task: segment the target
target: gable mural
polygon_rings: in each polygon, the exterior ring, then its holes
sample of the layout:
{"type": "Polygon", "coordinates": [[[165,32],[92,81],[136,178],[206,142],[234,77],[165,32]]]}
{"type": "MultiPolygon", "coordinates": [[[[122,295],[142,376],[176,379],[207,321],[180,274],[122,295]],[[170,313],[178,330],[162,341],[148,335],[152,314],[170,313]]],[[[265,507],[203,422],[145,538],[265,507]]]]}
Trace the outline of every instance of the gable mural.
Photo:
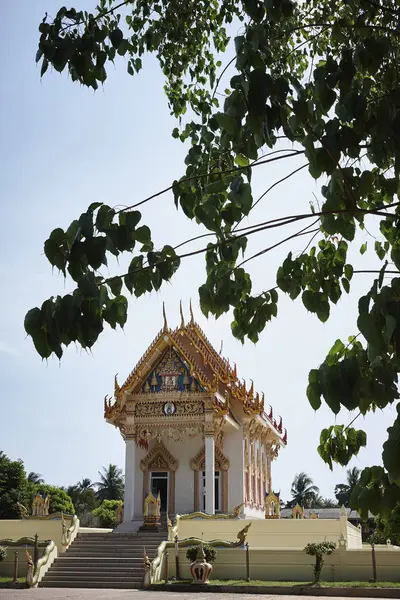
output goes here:
{"type": "Polygon", "coordinates": [[[191,392],[202,391],[202,389],[194,377],[191,377],[188,369],[176,352],[172,347],[169,347],[164,355],[156,367],[151,373],[142,386],[142,392],[147,393],[155,393],[176,391],[181,392],[189,391],[191,392]]]}

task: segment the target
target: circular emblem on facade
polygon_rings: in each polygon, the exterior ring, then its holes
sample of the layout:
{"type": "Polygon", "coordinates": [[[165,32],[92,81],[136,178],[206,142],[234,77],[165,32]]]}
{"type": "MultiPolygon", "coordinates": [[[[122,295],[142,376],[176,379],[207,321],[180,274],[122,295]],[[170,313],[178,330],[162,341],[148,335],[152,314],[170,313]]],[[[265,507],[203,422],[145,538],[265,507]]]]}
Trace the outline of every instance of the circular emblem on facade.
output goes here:
{"type": "Polygon", "coordinates": [[[174,403],[172,402],[166,402],[163,407],[163,411],[164,415],[168,416],[172,416],[176,411],[176,407],[174,403]]]}

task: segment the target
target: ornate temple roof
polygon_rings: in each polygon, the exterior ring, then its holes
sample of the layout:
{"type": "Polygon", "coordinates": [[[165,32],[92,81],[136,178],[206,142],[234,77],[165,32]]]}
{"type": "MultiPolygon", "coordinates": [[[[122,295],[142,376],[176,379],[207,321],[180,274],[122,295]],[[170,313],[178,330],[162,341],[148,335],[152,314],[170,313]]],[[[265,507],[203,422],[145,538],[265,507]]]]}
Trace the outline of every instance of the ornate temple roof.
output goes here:
{"type": "Polygon", "coordinates": [[[114,403],[106,397],[104,403],[104,415],[107,420],[113,422],[123,410],[126,401],[127,395],[141,393],[143,384],[168,347],[174,349],[203,390],[209,393],[215,410],[223,414],[230,414],[230,400],[235,398],[241,405],[245,414],[259,417],[268,427],[272,428],[280,439],[282,444],[286,445],[287,439],[287,432],[283,433],[282,417],[277,422],[274,418],[272,408],[266,413],[264,409],[264,393],[260,394],[254,391],[253,381],[249,386],[244,380],[239,380],[236,365],[231,366],[230,362],[219,354],[212,345],[199,325],[194,319],[192,310],[190,306],[190,321],[185,325],[181,307],[181,325],[173,330],[168,325],[164,309],[164,325],[122,385],[120,386],[115,375],[114,396],[114,403]]]}

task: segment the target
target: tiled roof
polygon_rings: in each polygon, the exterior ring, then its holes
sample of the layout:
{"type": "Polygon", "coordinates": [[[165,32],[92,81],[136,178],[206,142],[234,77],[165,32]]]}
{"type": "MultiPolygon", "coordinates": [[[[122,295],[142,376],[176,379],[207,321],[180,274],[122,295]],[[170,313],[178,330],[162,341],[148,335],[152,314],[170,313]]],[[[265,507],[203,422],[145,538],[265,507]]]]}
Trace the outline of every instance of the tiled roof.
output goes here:
{"type": "Polygon", "coordinates": [[[192,318],[186,326],[182,320],[181,326],[173,330],[168,327],[166,321],[164,327],[157,335],[121,387],[115,379],[115,388],[114,393],[115,401],[113,405],[109,399],[105,399],[105,417],[112,420],[123,408],[125,392],[135,393],[139,390],[145,378],[158,361],[163,351],[169,346],[173,346],[180,356],[187,364],[191,373],[199,382],[204,389],[214,395],[218,394],[225,399],[226,412],[228,412],[230,398],[236,398],[242,405],[245,414],[259,415],[269,426],[273,428],[285,445],[287,440],[287,434],[282,425],[282,417],[278,422],[273,418],[272,407],[267,414],[264,410],[264,395],[254,391],[253,381],[249,387],[244,380],[240,381],[237,374],[236,364],[232,367],[229,361],[221,356],[212,345],[198,324],[192,318]]]}

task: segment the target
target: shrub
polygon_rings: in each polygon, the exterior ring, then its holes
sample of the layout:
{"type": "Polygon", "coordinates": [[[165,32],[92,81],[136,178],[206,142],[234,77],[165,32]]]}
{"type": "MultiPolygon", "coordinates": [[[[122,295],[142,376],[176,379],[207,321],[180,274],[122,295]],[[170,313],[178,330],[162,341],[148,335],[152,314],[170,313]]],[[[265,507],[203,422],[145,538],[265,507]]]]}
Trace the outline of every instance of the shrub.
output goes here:
{"type": "MultiPolygon", "coordinates": [[[[216,558],[217,552],[215,548],[207,544],[203,544],[203,547],[206,558],[206,561],[210,563],[214,562],[216,558]]],[[[196,559],[199,546],[192,546],[187,549],[186,556],[191,563],[195,561],[196,559]]]]}
{"type": "Polygon", "coordinates": [[[31,506],[34,496],[38,493],[43,496],[48,495],[50,496],[50,500],[49,513],[63,512],[64,514],[73,515],[75,514],[75,509],[71,498],[64,489],[59,488],[59,487],[46,484],[36,484],[33,488],[30,504],[31,506]]]}
{"type": "Polygon", "coordinates": [[[116,514],[116,508],[124,503],[120,500],[104,500],[99,507],[93,510],[93,515],[98,518],[100,527],[107,528],[115,528],[118,524],[116,514]]]}
{"type": "Polygon", "coordinates": [[[6,559],[7,553],[7,548],[3,546],[0,546],[0,562],[1,562],[6,559]]]}
{"type": "Polygon", "coordinates": [[[316,561],[314,567],[314,582],[318,583],[320,580],[321,573],[324,562],[324,555],[331,555],[336,548],[336,544],[333,542],[324,541],[319,543],[309,543],[304,549],[307,554],[316,557],[316,561]]]}

